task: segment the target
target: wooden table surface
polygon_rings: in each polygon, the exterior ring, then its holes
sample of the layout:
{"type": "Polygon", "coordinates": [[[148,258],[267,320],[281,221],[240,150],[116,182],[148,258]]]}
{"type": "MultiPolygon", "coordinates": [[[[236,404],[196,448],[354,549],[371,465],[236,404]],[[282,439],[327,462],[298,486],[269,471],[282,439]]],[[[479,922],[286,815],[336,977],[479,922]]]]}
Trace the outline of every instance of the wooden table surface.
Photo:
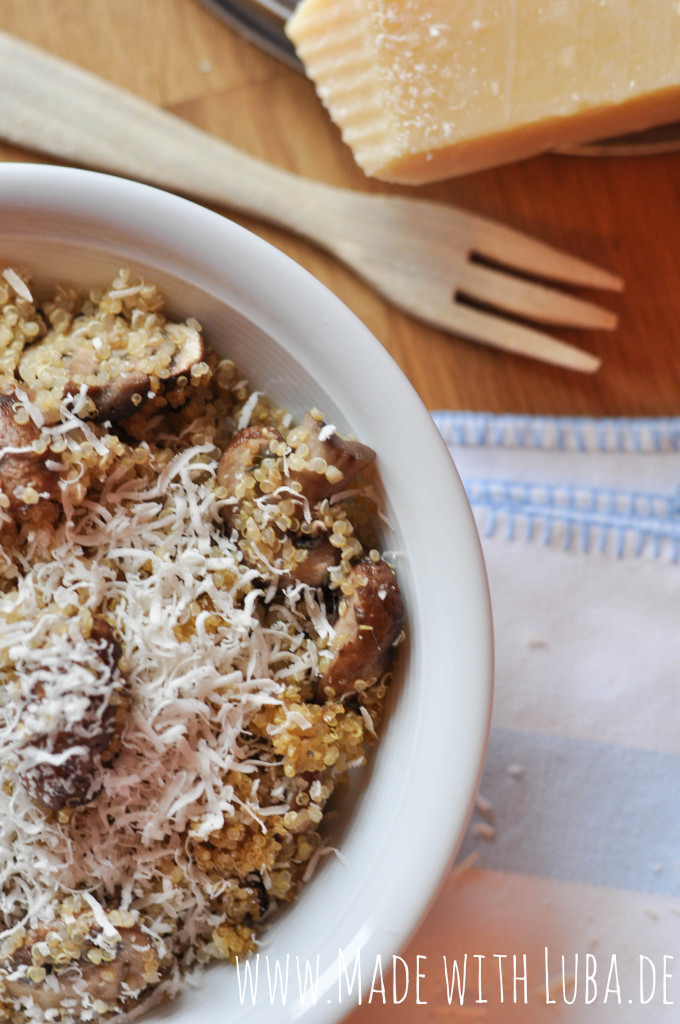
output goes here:
{"type": "MultiPolygon", "coordinates": [[[[309,81],[243,41],[195,0],[0,0],[0,28],[81,65],[250,152],[307,177],[366,191],[401,191],[436,198],[503,221],[621,274],[627,283],[624,294],[597,297],[620,315],[616,332],[560,331],[559,335],[602,357],[602,367],[595,375],[580,375],[508,355],[432,330],[394,310],[330,257],[280,230],[238,216],[234,218],[293,257],[325,283],[363,320],[409,377],[427,407],[554,414],[633,415],[672,415],[680,412],[680,291],[677,266],[680,256],[680,154],[632,158],[589,158],[549,155],[520,164],[416,189],[397,189],[365,178],[321,105],[309,81]]],[[[50,159],[0,143],[0,159],[10,161],[50,159]]]]}

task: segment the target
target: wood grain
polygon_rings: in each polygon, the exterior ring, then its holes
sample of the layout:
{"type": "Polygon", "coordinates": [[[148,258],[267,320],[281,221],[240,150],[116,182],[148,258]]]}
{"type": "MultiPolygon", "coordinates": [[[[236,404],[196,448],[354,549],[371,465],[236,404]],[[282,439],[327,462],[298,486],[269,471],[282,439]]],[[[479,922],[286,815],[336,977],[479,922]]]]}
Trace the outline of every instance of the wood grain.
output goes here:
{"type": "MultiPolygon", "coordinates": [[[[413,190],[395,188],[364,178],[318,100],[311,83],[245,42],[193,0],[5,0],[0,6],[0,28],[97,73],[269,162],[315,179],[367,191],[392,191],[433,197],[503,221],[621,274],[627,283],[624,295],[596,297],[619,314],[621,323],[615,333],[563,331],[558,335],[602,357],[602,368],[594,376],[583,376],[496,352],[424,327],[388,306],[330,257],[283,232],[246,218],[234,218],[293,257],[332,289],[368,326],[409,377],[427,407],[562,414],[623,415],[675,415],[680,409],[680,290],[676,268],[680,251],[680,154],[623,159],[550,156],[413,190]]],[[[44,159],[0,142],[1,161],[44,159]]]]}

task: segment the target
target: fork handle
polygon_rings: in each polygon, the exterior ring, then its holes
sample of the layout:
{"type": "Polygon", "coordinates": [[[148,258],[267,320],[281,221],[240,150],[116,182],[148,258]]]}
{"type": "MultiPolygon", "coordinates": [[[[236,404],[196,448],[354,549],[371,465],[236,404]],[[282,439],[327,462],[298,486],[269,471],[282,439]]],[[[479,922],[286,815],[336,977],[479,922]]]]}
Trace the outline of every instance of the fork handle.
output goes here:
{"type": "Polygon", "coordinates": [[[323,240],[326,216],[324,199],[343,190],[308,180],[270,165],[86,71],[0,31],[0,135],[15,144],[73,162],[139,179],[281,225],[318,242],[323,240]]]}

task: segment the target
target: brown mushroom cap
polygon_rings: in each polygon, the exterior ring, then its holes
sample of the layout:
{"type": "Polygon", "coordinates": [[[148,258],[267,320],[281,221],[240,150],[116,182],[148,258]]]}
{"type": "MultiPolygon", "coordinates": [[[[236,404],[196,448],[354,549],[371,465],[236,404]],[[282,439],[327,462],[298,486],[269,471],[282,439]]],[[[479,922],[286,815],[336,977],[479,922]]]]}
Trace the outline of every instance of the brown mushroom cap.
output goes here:
{"type": "MultiPolygon", "coordinates": [[[[295,429],[296,447],[285,457],[278,456],[277,481],[284,487],[286,500],[291,499],[299,505],[299,514],[312,509],[320,502],[348,486],[356,475],[375,458],[375,452],[366,445],[339,437],[331,427],[327,437],[324,433],[324,424],[310,413],[306,413],[301,425],[295,429]]],[[[223,506],[222,515],[229,526],[233,526],[244,500],[263,497],[255,476],[258,465],[265,459],[272,456],[272,444],[285,441],[279,431],[265,425],[253,425],[237,431],[224,451],[218,467],[217,482],[236,500],[223,506]]],[[[277,574],[279,585],[285,586],[292,582],[302,582],[315,588],[323,584],[330,568],[339,564],[341,552],[331,542],[321,523],[310,533],[286,532],[277,526],[272,527],[281,541],[285,540],[298,552],[305,552],[298,562],[288,557],[277,574]]],[[[283,559],[275,555],[268,566],[254,555],[249,561],[266,577],[271,576],[271,564],[278,568],[283,559]]],[[[272,509],[272,521],[275,517],[276,496],[264,503],[272,509]]]]}
{"type": "MultiPolygon", "coordinates": [[[[23,756],[30,761],[35,761],[19,772],[32,796],[41,805],[52,810],[82,805],[94,796],[101,765],[101,755],[110,748],[119,729],[122,709],[120,697],[121,679],[118,667],[121,650],[110,626],[103,619],[94,618],[89,641],[96,647],[96,654],[89,668],[97,672],[96,691],[86,701],[86,708],[80,720],[46,734],[34,733],[29,735],[23,747],[23,756]],[[41,761],[40,756],[44,750],[53,761],[41,761]]],[[[69,663],[62,665],[55,675],[53,690],[57,690],[68,685],[69,663]]],[[[45,686],[50,686],[48,681],[34,697],[38,700],[45,697],[45,686]]],[[[59,713],[58,707],[55,712],[58,725],[59,713]]]]}
{"type": "Polygon", "coordinates": [[[349,487],[358,473],[375,460],[376,454],[374,450],[358,441],[342,437],[320,420],[307,411],[298,432],[304,432],[308,453],[304,458],[305,468],[290,470],[290,478],[299,482],[302,487],[302,492],[311,505],[349,487]],[[328,468],[320,473],[315,466],[325,463],[328,468]]]}
{"type": "Polygon", "coordinates": [[[23,514],[31,507],[24,499],[25,488],[32,488],[43,502],[54,497],[59,475],[46,467],[47,456],[33,450],[33,443],[40,438],[40,430],[30,419],[24,424],[18,423],[15,416],[18,405],[15,398],[4,394],[0,394],[0,488],[9,501],[10,512],[23,514]]]}
{"type": "Polygon", "coordinates": [[[61,388],[61,395],[76,394],[84,387],[95,408],[95,419],[100,422],[107,420],[115,422],[131,415],[156,394],[177,390],[185,377],[189,379],[193,366],[204,360],[205,348],[201,333],[196,323],[167,323],[139,356],[127,350],[117,350],[105,359],[95,344],[98,339],[88,337],[75,339],[68,334],[50,334],[24,351],[18,367],[18,374],[30,389],[40,380],[41,367],[48,361],[50,374],[61,388]]]}
{"type": "MultiPolygon", "coordinates": [[[[229,496],[237,496],[239,483],[243,481],[246,474],[252,471],[260,460],[268,454],[271,442],[283,440],[281,434],[275,429],[262,425],[253,425],[238,431],[231,439],[220,458],[216,476],[218,484],[226,489],[229,496]]],[[[223,518],[231,524],[237,504],[225,506],[222,511],[223,518]]]]}
{"type": "MultiPolygon", "coordinates": [[[[153,394],[150,375],[142,372],[136,367],[134,358],[128,357],[130,370],[100,386],[89,387],[87,392],[97,408],[95,419],[99,422],[107,420],[114,422],[127,418],[140,408],[153,394]]],[[[176,347],[176,351],[168,368],[168,375],[159,391],[176,390],[182,377],[189,378],[192,367],[203,360],[205,351],[202,335],[196,328],[185,324],[167,324],[165,330],[166,334],[176,347]]]]}
{"type": "Polygon", "coordinates": [[[389,668],[393,659],[395,646],[404,626],[404,609],[396,577],[386,562],[365,560],[354,566],[349,579],[354,589],[347,602],[345,613],[338,620],[335,626],[337,653],[319,681],[317,691],[321,697],[335,697],[355,692],[357,680],[369,682],[380,678],[389,668]]]}
{"type": "MultiPolygon", "coordinates": [[[[218,465],[217,482],[226,489],[230,496],[238,496],[239,484],[243,484],[245,476],[253,471],[261,460],[269,455],[272,442],[283,441],[282,435],[275,429],[261,425],[254,425],[245,428],[235,434],[225,449],[218,465]]],[[[298,550],[304,550],[307,556],[295,566],[279,573],[279,583],[284,586],[294,581],[302,582],[314,588],[321,585],[330,566],[338,563],[340,553],[331,544],[327,536],[290,535],[294,546],[298,550]]],[[[222,507],[222,516],[229,525],[233,525],[235,514],[240,504],[240,500],[222,507]]]]}
{"type": "Polygon", "coordinates": [[[42,957],[43,981],[31,980],[32,951],[37,942],[45,945],[45,938],[48,933],[74,945],[74,941],[63,921],[53,920],[30,930],[18,950],[0,964],[0,974],[5,990],[15,1000],[26,1000],[42,1010],[58,1010],[68,1002],[79,1013],[90,1009],[96,999],[103,1002],[112,1010],[122,1010],[145,990],[159,981],[160,957],[152,939],[136,925],[126,928],[116,927],[116,940],[103,940],[110,946],[113,957],[97,964],[86,957],[87,950],[101,946],[101,929],[90,912],[85,912],[74,919],[81,938],[83,953],[58,967],[42,957]]]}
{"type": "Polygon", "coordinates": [[[295,537],[294,546],[299,550],[304,548],[306,552],[306,558],[298,563],[294,570],[284,576],[282,581],[284,585],[293,579],[315,588],[321,586],[326,579],[329,568],[338,565],[340,561],[340,550],[332,545],[328,536],[323,534],[317,537],[301,540],[295,537]]]}

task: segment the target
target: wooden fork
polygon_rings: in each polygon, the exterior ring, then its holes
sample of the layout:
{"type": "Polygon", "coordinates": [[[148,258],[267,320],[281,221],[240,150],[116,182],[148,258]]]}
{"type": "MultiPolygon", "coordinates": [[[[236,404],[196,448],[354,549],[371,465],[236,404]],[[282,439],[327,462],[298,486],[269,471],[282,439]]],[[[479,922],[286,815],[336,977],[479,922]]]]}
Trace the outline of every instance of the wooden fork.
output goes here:
{"type": "Polygon", "coordinates": [[[439,329],[481,343],[576,370],[594,371],[600,361],[594,356],[505,315],[550,324],[592,329],[614,329],[616,315],[594,304],[507,272],[512,271],[590,288],[621,290],[620,278],[511,229],[444,204],[401,196],[364,193],[313,182],[269,165],[85,71],[0,32],[0,136],[14,143],[77,163],[139,179],[283,226],[335,255],[395,306],[439,329]]]}

